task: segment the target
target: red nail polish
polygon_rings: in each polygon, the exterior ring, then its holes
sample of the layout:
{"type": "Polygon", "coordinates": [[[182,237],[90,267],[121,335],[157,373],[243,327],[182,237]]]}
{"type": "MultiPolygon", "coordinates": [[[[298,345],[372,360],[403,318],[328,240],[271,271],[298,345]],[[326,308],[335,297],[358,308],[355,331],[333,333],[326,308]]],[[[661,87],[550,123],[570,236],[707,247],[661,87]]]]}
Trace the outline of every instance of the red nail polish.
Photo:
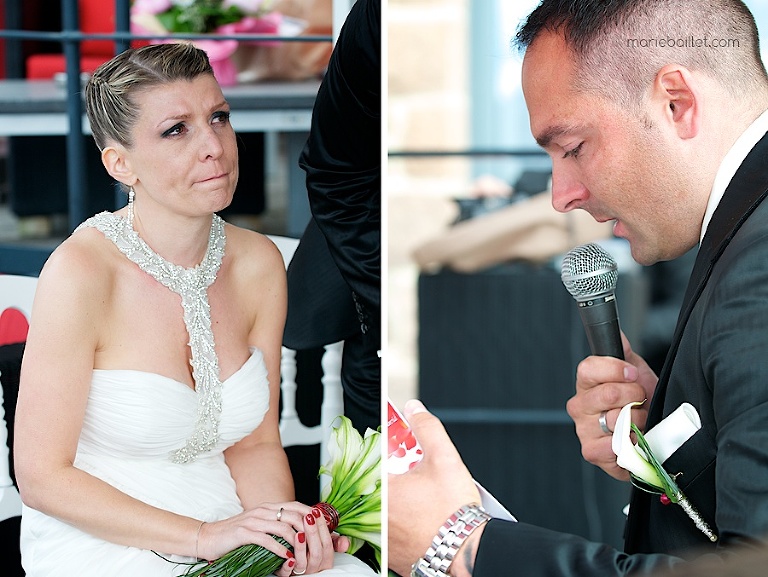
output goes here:
{"type": "Polygon", "coordinates": [[[294,558],[294,553],[290,550],[289,549],[286,553],[286,556],[290,559],[294,558]]]}
{"type": "Polygon", "coordinates": [[[322,512],[317,508],[312,508],[312,514],[313,514],[315,518],[320,518],[320,517],[322,514],[322,512]]]}
{"type": "Polygon", "coordinates": [[[305,533],[303,532],[298,532],[297,535],[297,539],[299,543],[303,544],[305,541],[305,533]]]}
{"type": "Polygon", "coordinates": [[[316,521],[315,522],[315,517],[311,514],[307,514],[305,518],[306,522],[310,525],[314,525],[316,521]]]}
{"type": "Polygon", "coordinates": [[[291,568],[295,565],[295,559],[289,559],[287,562],[288,567],[291,568]]]}

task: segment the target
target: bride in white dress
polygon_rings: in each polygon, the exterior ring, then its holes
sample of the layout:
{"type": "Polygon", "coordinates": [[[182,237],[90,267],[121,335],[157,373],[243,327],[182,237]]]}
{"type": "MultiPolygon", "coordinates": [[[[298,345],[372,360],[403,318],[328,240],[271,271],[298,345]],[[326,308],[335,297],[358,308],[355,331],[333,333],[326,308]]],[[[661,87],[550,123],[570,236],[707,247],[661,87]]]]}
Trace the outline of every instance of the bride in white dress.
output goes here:
{"type": "Polygon", "coordinates": [[[374,575],[365,563],[345,553],[348,539],[331,534],[319,510],[294,501],[293,482],[278,432],[279,358],[286,307],[284,265],[278,250],[264,236],[226,224],[214,213],[230,204],[238,176],[238,152],[227,105],[203,52],[186,44],[165,44],[127,51],[100,68],[86,86],[86,106],[93,133],[107,171],[130,191],[128,207],[89,219],[55,250],[40,275],[22,369],[15,428],[15,470],[24,505],[21,542],[22,561],[28,577],[174,576],[183,574],[191,560],[216,558],[248,542],[263,545],[286,560],[275,575],[374,575]],[[279,535],[292,545],[293,553],[271,536],[279,535]]]}

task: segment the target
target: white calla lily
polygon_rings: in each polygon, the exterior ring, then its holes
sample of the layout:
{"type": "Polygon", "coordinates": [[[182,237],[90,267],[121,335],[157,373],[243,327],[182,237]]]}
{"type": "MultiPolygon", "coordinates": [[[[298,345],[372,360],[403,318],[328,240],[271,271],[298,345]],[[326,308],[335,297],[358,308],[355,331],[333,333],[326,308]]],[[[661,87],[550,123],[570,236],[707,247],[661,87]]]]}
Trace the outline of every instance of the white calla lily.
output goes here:
{"type": "Polygon", "coordinates": [[[663,492],[664,484],[655,469],[647,460],[641,449],[634,444],[630,436],[631,430],[631,408],[644,404],[639,402],[626,404],[621,410],[615,426],[612,438],[612,449],[617,457],[617,464],[645,483],[663,492]]]}
{"type": "Polygon", "coordinates": [[[325,486],[321,496],[322,500],[333,505],[340,517],[336,531],[351,538],[350,554],[354,552],[366,541],[373,547],[378,560],[380,556],[381,544],[381,452],[380,431],[367,430],[363,438],[346,417],[342,416],[336,421],[329,448],[329,458],[327,463],[320,468],[320,474],[330,474],[331,482],[325,486]]]}

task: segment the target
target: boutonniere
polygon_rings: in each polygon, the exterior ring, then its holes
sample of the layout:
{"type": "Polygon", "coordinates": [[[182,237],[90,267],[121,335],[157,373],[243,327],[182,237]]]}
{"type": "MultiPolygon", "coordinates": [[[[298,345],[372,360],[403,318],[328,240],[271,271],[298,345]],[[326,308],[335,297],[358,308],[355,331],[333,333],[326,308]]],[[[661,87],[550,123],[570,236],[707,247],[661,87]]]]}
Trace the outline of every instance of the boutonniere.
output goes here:
{"type": "Polygon", "coordinates": [[[645,436],[631,420],[631,408],[643,403],[629,403],[621,409],[612,438],[612,448],[617,457],[617,464],[629,472],[632,484],[640,490],[660,495],[660,499],[663,504],[679,504],[696,526],[710,541],[715,542],[718,538],[680,489],[675,480],[675,476],[670,475],[663,467],[661,463],[694,432],[701,427],[695,410],[690,404],[684,404],[660,424],[659,431],[655,428],[645,436]],[[658,433],[664,431],[683,437],[672,450],[663,448],[653,450],[649,441],[652,434],[661,437],[658,433]],[[635,433],[636,443],[632,442],[631,431],[635,433]]]}

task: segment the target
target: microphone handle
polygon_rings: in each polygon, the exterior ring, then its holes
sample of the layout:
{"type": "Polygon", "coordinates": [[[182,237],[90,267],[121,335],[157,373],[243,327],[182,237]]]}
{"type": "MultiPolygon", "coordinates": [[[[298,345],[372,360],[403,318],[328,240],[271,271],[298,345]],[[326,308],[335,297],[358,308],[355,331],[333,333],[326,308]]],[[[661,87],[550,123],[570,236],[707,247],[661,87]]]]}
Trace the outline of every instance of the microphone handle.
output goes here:
{"type": "Polygon", "coordinates": [[[614,294],[608,294],[578,303],[579,311],[586,333],[588,342],[593,355],[614,357],[615,358],[624,359],[617,308],[614,294]]]}

